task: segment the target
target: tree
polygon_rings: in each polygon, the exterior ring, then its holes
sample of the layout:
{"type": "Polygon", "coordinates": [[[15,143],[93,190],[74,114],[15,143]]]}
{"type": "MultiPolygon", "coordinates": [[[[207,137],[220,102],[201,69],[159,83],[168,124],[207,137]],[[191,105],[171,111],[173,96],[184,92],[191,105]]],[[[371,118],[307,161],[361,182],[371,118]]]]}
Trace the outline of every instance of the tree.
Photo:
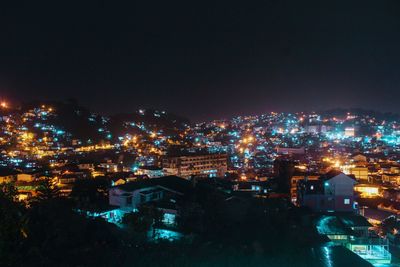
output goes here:
{"type": "Polygon", "coordinates": [[[50,179],[46,179],[42,181],[40,185],[36,191],[37,195],[35,199],[33,200],[41,202],[48,201],[52,200],[57,199],[60,197],[60,192],[58,187],[52,183],[50,179]]]}
{"type": "Polygon", "coordinates": [[[1,184],[0,187],[0,263],[4,266],[14,266],[18,264],[21,259],[20,251],[27,236],[25,213],[24,207],[16,201],[17,192],[13,184],[1,184]]]}
{"type": "Polygon", "coordinates": [[[292,160],[280,159],[276,159],[274,162],[274,171],[277,178],[278,186],[278,190],[283,193],[288,193],[290,192],[291,180],[292,179],[295,168],[295,164],[292,160]]]}
{"type": "Polygon", "coordinates": [[[75,201],[76,206],[80,209],[95,210],[102,207],[108,204],[107,194],[107,190],[111,183],[104,177],[97,177],[99,178],[79,180],[75,183],[71,193],[71,196],[75,201]]]}
{"type": "Polygon", "coordinates": [[[147,233],[153,225],[153,231],[156,227],[161,225],[163,217],[163,212],[153,205],[142,205],[137,212],[127,213],[123,218],[122,222],[132,230],[137,233],[147,233]]]}

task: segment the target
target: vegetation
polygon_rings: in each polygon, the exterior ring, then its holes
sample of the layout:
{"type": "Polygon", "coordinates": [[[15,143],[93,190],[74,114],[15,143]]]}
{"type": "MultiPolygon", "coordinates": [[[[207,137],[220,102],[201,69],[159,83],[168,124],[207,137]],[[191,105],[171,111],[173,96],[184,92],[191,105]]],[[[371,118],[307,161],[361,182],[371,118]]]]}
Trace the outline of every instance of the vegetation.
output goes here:
{"type": "Polygon", "coordinates": [[[75,189],[74,197],[70,199],[63,198],[52,184],[46,180],[38,190],[38,196],[26,206],[15,200],[15,188],[11,185],[2,185],[0,192],[0,266],[158,266],[285,266],[296,261],[286,255],[308,258],[311,247],[320,245],[320,239],[309,221],[307,212],[290,206],[284,199],[258,199],[235,197],[227,199],[226,195],[211,187],[199,185],[193,194],[185,199],[179,211],[181,216],[177,226],[186,234],[182,240],[173,242],[150,242],[145,238],[151,230],[161,226],[163,215],[154,205],[141,206],[137,212],[126,215],[123,220],[124,227],[120,228],[104,221],[87,218],[74,211],[78,201],[82,201],[82,195],[97,196],[101,189],[93,191],[94,185],[85,184],[75,189]]]}

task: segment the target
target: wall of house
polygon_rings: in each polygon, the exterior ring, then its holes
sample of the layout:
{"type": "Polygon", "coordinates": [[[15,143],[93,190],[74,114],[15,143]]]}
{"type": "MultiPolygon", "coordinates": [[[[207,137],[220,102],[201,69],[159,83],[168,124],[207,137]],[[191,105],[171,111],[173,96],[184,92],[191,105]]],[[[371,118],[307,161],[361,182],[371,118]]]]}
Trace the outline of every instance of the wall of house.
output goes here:
{"type": "Polygon", "coordinates": [[[7,175],[9,176],[0,176],[0,183],[7,183],[12,182],[16,180],[16,176],[12,175],[7,175]]]}
{"type": "Polygon", "coordinates": [[[33,176],[30,174],[18,174],[17,177],[17,181],[20,181],[29,182],[33,181],[33,176]]]}
{"type": "Polygon", "coordinates": [[[354,195],[354,186],[356,182],[351,178],[344,174],[340,174],[335,177],[331,178],[331,179],[326,181],[325,184],[326,192],[329,192],[337,196],[350,196],[354,195]]]}
{"type": "Polygon", "coordinates": [[[125,208],[127,205],[126,201],[127,197],[122,194],[126,193],[126,192],[116,187],[109,189],[109,204],[112,205],[117,206],[121,208],[125,208]]]}
{"type": "Polygon", "coordinates": [[[314,211],[338,211],[349,212],[354,211],[354,196],[337,196],[315,195],[305,195],[302,201],[301,205],[306,206],[310,208],[314,211]]]}

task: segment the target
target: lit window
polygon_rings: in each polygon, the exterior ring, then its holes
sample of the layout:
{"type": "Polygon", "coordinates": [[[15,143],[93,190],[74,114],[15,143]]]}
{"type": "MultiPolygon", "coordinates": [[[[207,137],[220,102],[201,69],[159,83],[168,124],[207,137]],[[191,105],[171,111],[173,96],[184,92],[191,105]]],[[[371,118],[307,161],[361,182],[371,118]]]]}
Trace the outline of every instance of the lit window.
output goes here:
{"type": "Polygon", "coordinates": [[[349,203],[350,205],[350,199],[346,198],[345,200],[344,198],[344,204],[348,205],[349,203]]]}

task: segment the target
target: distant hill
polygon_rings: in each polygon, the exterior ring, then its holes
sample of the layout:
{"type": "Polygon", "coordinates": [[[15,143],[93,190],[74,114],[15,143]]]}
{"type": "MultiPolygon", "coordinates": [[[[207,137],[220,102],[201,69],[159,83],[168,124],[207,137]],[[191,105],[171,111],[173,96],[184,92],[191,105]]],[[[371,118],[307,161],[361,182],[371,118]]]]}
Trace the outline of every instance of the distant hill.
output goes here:
{"type": "Polygon", "coordinates": [[[318,113],[324,116],[332,116],[343,117],[347,115],[347,113],[350,113],[354,115],[367,115],[377,118],[375,119],[383,120],[396,121],[400,120],[400,115],[395,113],[389,112],[381,112],[372,110],[357,108],[352,108],[346,109],[338,108],[336,109],[332,109],[320,111],[318,113]]]}
{"type": "MultiPolygon", "coordinates": [[[[136,134],[148,134],[150,130],[163,131],[164,134],[173,135],[185,129],[191,122],[187,119],[164,111],[150,110],[141,110],[127,114],[118,114],[108,117],[97,114],[80,105],[74,100],[68,100],[66,101],[54,101],[32,102],[22,104],[19,110],[14,112],[20,115],[24,113],[44,106],[51,107],[53,111],[53,115],[48,117],[47,123],[65,131],[71,138],[85,141],[90,140],[95,143],[102,140],[109,140],[114,139],[127,133],[136,134]]],[[[34,124],[41,121],[35,121],[29,125],[33,127],[34,124]]]]}

